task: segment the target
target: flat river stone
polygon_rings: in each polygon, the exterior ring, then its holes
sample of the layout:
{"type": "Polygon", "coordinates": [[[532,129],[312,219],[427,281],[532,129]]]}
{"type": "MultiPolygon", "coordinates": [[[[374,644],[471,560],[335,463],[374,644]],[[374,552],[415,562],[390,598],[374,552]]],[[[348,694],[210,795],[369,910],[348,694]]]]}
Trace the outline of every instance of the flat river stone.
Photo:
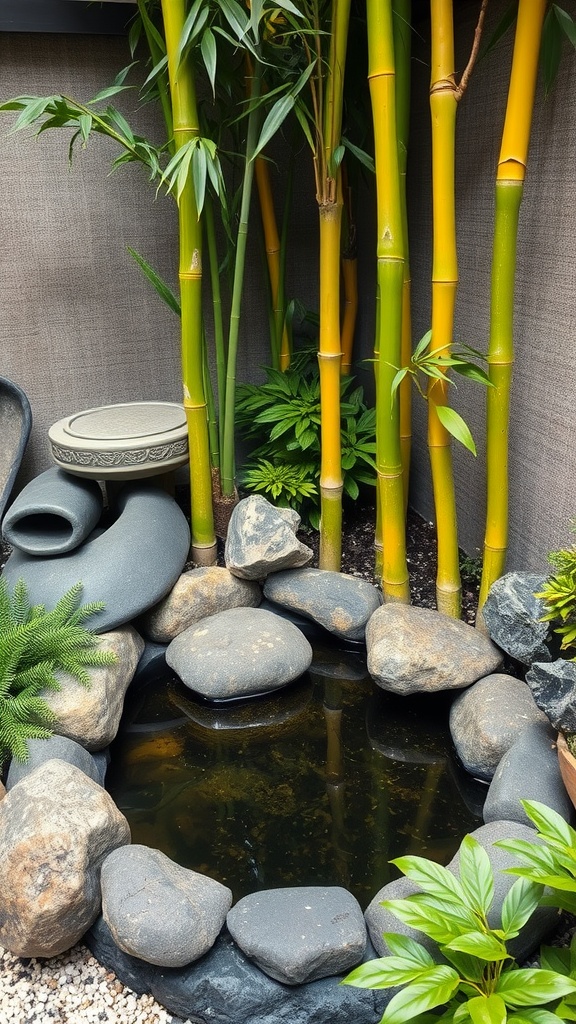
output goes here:
{"type": "Polygon", "coordinates": [[[367,659],[368,671],[381,688],[403,695],[413,693],[465,688],[484,676],[496,671],[502,663],[502,654],[493,643],[473,627],[434,610],[397,604],[387,604],[376,610],[370,619],[366,629],[367,659]]]}
{"type": "Polygon", "coordinates": [[[344,573],[312,568],[303,568],[274,573],[264,583],[264,593],[267,598],[288,609],[299,612],[341,638],[353,640],[363,640],[367,621],[381,603],[378,590],[368,582],[344,573]]]}
{"type": "Polygon", "coordinates": [[[300,630],[291,623],[271,612],[255,608],[236,608],[223,611],[208,617],[186,630],[172,641],[166,650],[166,661],[186,686],[208,699],[223,700],[256,694],[280,688],[296,679],[308,669],[312,660],[312,648],[300,630]]]}

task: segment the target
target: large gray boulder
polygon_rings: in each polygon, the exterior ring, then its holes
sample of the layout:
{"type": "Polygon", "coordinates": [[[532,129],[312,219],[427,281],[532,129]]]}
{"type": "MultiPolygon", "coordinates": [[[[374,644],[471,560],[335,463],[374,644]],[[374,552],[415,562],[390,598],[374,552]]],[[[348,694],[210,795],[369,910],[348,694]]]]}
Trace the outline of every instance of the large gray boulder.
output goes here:
{"type": "Polygon", "coordinates": [[[166,660],[187,687],[209,699],[222,700],[261,693],[280,688],[302,675],[308,668],[312,660],[312,648],[298,628],[291,623],[270,612],[259,609],[236,608],[208,617],[175,638],[167,648],[166,660]]]}
{"type": "Polygon", "coordinates": [[[534,662],[526,675],[526,681],[537,705],[547,717],[557,731],[565,733],[576,732],[576,662],[563,659],[559,659],[553,662],[534,662]]]}
{"type": "Polygon", "coordinates": [[[89,688],[81,685],[75,678],[60,670],[55,673],[61,687],[60,691],[45,690],[40,693],[57,717],[51,728],[59,734],[74,740],[90,751],[101,751],[116,737],[122,713],[125,693],[133,677],[145,643],[133,627],[125,626],[99,637],[99,649],[112,652],[118,657],[115,664],[99,667],[87,667],[91,682],[89,688]]]}
{"type": "Polygon", "coordinates": [[[369,673],[381,688],[403,695],[414,693],[464,688],[498,669],[502,662],[501,652],[485,637],[472,627],[463,622],[432,610],[398,604],[386,604],[375,611],[366,627],[367,663],[369,673]]]}
{"type": "Polygon", "coordinates": [[[301,519],[292,509],[276,508],[262,496],[254,494],[240,501],[234,509],[229,524],[225,548],[225,563],[230,572],[239,577],[250,580],[264,579],[269,573],[305,565],[312,559],[313,551],[297,540],[296,533],[301,519]]]}
{"type": "Polygon", "coordinates": [[[238,578],[223,567],[211,566],[193,569],[180,576],[171,592],[157,605],[141,618],[139,625],[149,639],[158,642],[169,642],[185,630],[202,619],[218,612],[236,607],[257,607],[260,603],[262,594],[258,583],[238,578]]]}
{"type": "Polygon", "coordinates": [[[241,899],[229,912],[227,918],[228,930],[242,951],[272,978],[289,985],[296,985],[347,971],[362,961],[367,941],[366,930],[361,909],[352,894],[340,887],[322,887],[302,886],[255,892],[241,899]]]}
{"type": "Polygon", "coordinates": [[[502,758],[490,784],[483,811],[484,822],[489,822],[505,818],[523,823],[531,824],[520,803],[522,799],[538,801],[552,808],[568,821],[574,820],[574,811],[561,778],[555,741],[556,735],[551,725],[547,722],[533,724],[524,729],[516,742],[502,758]]]}
{"type": "Polygon", "coordinates": [[[264,583],[264,594],[266,598],[290,610],[302,614],[338,637],[354,640],[363,640],[368,619],[381,604],[379,591],[368,582],[343,573],[311,568],[304,568],[273,573],[264,583]]]}
{"type": "Polygon", "coordinates": [[[456,697],[451,706],[449,720],[451,735],[459,757],[467,771],[475,777],[487,781],[491,780],[503,756],[517,740],[523,729],[535,722],[547,722],[546,716],[538,707],[528,686],[521,680],[507,674],[495,673],[481,679],[456,697]]]}
{"type": "Polygon", "coordinates": [[[510,572],[499,578],[492,586],[482,610],[483,619],[492,640],[504,651],[517,660],[528,665],[535,661],[549,661],[551,657],[546,642],[549,630],[549,623],[541,620],[546,608],[543,600],[535,597],[535,593],[540,592],[548,578],[543,574],[524,572],[510,572]]]}
{"type": "Polygon", "coordinates": [[[195,961],[211,948],[224,924],[232,902],[232,893],[228,888],[211,878],[180,866],[159,851],[140,845],[132,845],[112,851],[104,861],[101,874],[102,912],[117,945],[126,953],[162,967],[180,967],[195,961]]]}
{"type": "MultiPolygon", "coordinates": [[[[489,923],[492,928],[500,927],[502,905],[507,894],[515,880],[515,876],[504,874],[504,870],[513,866],[520,866],[520,861],[510,853],[493,845],[500,840],[523,840],[538,843],[534,829],[515,820],[497,820],[482,826],[470,833],[488,853],[494,876],[494,897],[488,916],[489,923]]],[[[383,938],[383,932],[394,932],[411,937],[426,947],[433,956],[440,960],[437,944],[422,933],[400,921],[389,909],[381,906],[382,901],[401,899],[419,891],[419,887],[404,876],[387,884],[376,894],[365,912],[365,918],[370,938],[379,956],[388,956],[390,951],[383,938]]],[[[518,937],[512,940],[508,946],[512,955],[521,962],[537,949],[541,942],[557,924],[557,910],[552,907],[541,907],[532,916],[522,929],[518,937]]],[[[459,877],[459,851],[447,865],[448,870],[459,877]]]]}
{"type": "Polygon", "coordinates": [[[53,733],[48,739],[27,739],[28,753],[28,760],[23,763],[13,758],[10,764],[6,781],[6,786],[9,791],[21,780],[49,761],[57,759],[73,765],[81,770],[94,782],[102,785],[102,771],[92,755],[83,747],[73,740],[53,733]]]}
{"type": "Polygon", "coordinates": [[[106,855],[114,849],[130,842],[129,825],[109,795],[78,768],[59,760],[53,760],[44,764],[17,784],[0,803],[0,944],[19,957],[52,957],[72,947],[96,919],[100,909],[100,867],[106,855]]]}

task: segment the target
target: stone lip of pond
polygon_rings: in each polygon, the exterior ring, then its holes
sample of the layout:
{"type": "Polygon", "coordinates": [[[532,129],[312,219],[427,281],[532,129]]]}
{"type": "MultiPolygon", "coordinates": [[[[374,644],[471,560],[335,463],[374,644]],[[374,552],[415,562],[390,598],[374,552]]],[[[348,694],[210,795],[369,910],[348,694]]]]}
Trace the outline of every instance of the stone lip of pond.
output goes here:
{"type": "MultiPolygon", "coordinates": [[[[30,765],[34,770],[20,777],[0,804],[0,889],[2,902],[11,901],[6,920],[16,927],[18,938],[0,932],[0,941],[15,951],[34,949],[29,955],[52,955],[54,941],[63,950],[78,939],[79,920],[83,930],[93,922],[84,939],[97,957],[137,992],[149,991],[171,1011],[204,1024],[228,1024],[241,1019],[244,1024],[269,1024],[287,1017],[293,1022],[376,1024],[390,996],[388,992],[374,992],[339,986],[333,971],[346,970],[361,959],[364,939],[366,959],[374,954],[359,923],[359,910],[353,896],[344,890],[336,914],[331,910],[330,925],[341,918],[354,923],[350,931],[336,929],[320,952],[313,942],[308,950],[297,933],[291,934],[294,907],[302,908],[303,887],[282,890],[283,904],[257,928],[258,913],[253,915],[250,940],[241,942],[264,969],[257,968],[224,928],[213,945],[214,925],[224,906],[218,889],[219,908],[208,913],[213,926],[196,960],[183,966],[170,965],[169,954],[162,954],[162,964],[146,962],[150,952],[141,939],[156,919],[164,926],[162,901],[142,904],[143,925],[123,946],[139,952],[139,958],[113,944],[107,923],[97,916],[101,892],[85,877],[85,900],[63,896],[58,884],[61,857],[73,854],[80,833],[92,852],[90,879],[99,878],[101,866],[107,877],[106,855],[120,846],[131,857],[126,821],[95,780],[91,764],[87,764],[88,776],[78,767],[83,757],[73,750],[69,765],[61,759],[71,754],[61,746],[50,753],[48,742],[44,763],[30,765]],[[51,878],[52,902],[38,907],[37,893],[19,883],[23,870],[35,878],[36,843],[48,830],[52,837],[49,850],[43,843],[43,872],[51,878]],[[36,823],[24,847],[17,844],[17,834],[25,817],[36,823]],[[291,961],[298,962],[298,974],[276,980],[291,961]],[[48,914],[49,928],[39,928],[35,913],[48,914]],[[92,842],[90,828],[102,828],[102,837],[92,842]],[[276,952],[286,942],[285,965],[276,952]],[[354,948],[354,957],[343,951],[341,942],[354,948]],[[42,946],[42,934],[50,933],[50,944],[42,946]],[[296,977],[318,979],[295,985],[296,977]],[[27,946],[25,919],[31,937],[27,946]],[[79,790],[84,794],[80,805],[76,795],[79,790]],[[272,960],[274,977],[267,976],[272,960]]],[[[525,825],[519,798],[542,799],[568,817],[570,812],[555,758],[550,757],[550,734],[542,723],[531,724],[523,719],[517,721],[516,743],[500,735],[502,755],[488,794],[492,834],[499,838],[510,837],[510,818],[525,825]]],[[[394,671],[382,664],[373,673],[377,684],[403,693],[408,676],[416,675],[418,691],[445,690],[448,670],[438,676],[425,652],[417,650],[423,610],[393,606],[393,612],[378,607],[370,617],[364,604],[357,626],[360,632],[367,623],[369,658],[395,662],[394,671]]],[[[452,678],[460,688],[471,688],[500,666],[500,651],[465,624],[447,630],[445,617],[427,611],[426,643],[446,654],[448,633],[452,650],[452,678]]],[[[147,579],[148,591],[144,593],[139,582],[121,580],[112,594],[114,624],[127,621],[134,613],[129,598],[123,603],[124,592],[137,589],[139,612],[148,610],[156,601],[156,581],[147,579]],[[117,600],[118,585],[123,597],[117,600]]],[[[314,584],[304,606],[306,615],[324,626],[330,610],[330,598],[317,583],[319,570],[314,570],[314,584]]],[[[267,575],[252,531],[249,536],[251,551],[234,555],[245,560],[239,576],[263,579],[267,575]]],[[[144,560],[151,552],[149,524],[139,514],[132,525],[139,535],[129,557],[144,560]]],[[[521,645],[526,650],[526,618],[530,616],[529,584],[520,579],[519,597],[507,605],[520,609],[521,645]]],[[[263,509],[271,530],[295,533],[298,518],[263,509]]],[[[526,954],[536,947],[547,929],[547,922],[530,920],[530,929],[523,933],[526,954]]],[[[195,874],[174,864],[156,885],[180,887],[182,879],[195,874]]],[[[100,578],[92,562],[95,577],[86,579],[86,598],[101,598],[100,578]]],[[[9,582],[21,566],[32,566],[34,560],[17,552],[10,560],[9,582]]],[[[61,597],[63,583],[53,578],[40,600],[61,597]]],[[[324,929],[322,915],[312,898],[305,903],[317,929],[324,929]]],[[[231,912],[230,925],[239,938],[238,916],[242,913],[242,901],[231,912]]],[[[151,505],[161,505],[179,522],[166,495],[157,500],[150,495],[151,505]]],[[[277,545],[264,536],[260,541],[272,552],[274,565],[279,568],[277,545]]],[[[117,554],[128,571],[120,543],[106,552],[109,564],[117,554]]],[[[253,893],[252,905],[271,899],[270,893],[253,893]]],[[[122,688],[129,684],[135,670],[126,665],[122,688]]],[[[496,729],[479,714],[484,733],[496,729]]],[[[287,539],[296,560],[306,557],[287,539]]],[[[178,573],[167,587],[165,575],[161,597],[177,581],[178,573]]],[[[241,502],[234,515],[254,514],[254,509],[243,510],[241,502]]],[[[161,538],[154,569],[163,561],[161,538]]],[[[301,573],[297,561],[281,568],[301,573]]],[[[98,542],[90,541],[79,548],[80,555],[98,542]]],[[[503,875],[502,896],[512,879],[503,875]]],[[[457,747],[462,740],[455,725],[453,735],[457,747]]],[[[498,702],[493,700],[494,720],[499,718],[498,702]]],[[[124,871],[126,889],[132,882],[129,871],[124,871]]],[[[116,878],[115,888],[121,904],[123,895],[116,878]]],[[[532,649],[541,652],[541,641],[538,636],[532,649]]],[[[538,627],[534,621],[527,629],[537,635],[538,627]]],[[[124,509],[137,491],[129,490],[124,509]]],[[[156,643],[149,657],[157,658],[159,651],[156,643]]],[[[70,555],[50,560],[64,564],[70,555]]],[[[327,890],[314,886],[315,897],[327,890]]],[[[166,541],[173,560],[172,539],[166,541]]],[[[77,735],[81,748],[89,743],[77,735]]],[[[229,647],[228,658],[233,662],[233,648],[229,647]]]]}
{"type": "Polygon", "coordinates": [[[10,497],[26,448],[32,426],[32,415],[29,401],[23,390],[15,383],[4,377],[0,377],[0,437],[3,441],[0,445],[0,521],[10,497]]]}

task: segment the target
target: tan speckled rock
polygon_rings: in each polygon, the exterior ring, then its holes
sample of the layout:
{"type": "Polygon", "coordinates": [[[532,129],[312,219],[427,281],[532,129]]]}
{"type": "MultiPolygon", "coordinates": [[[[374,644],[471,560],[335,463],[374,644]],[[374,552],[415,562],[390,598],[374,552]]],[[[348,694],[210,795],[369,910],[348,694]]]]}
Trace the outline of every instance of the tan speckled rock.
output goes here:
{"type": "Polygon", "coordinates": [[[149,639],[158,642],[169,642],[182,632],[203,618],[224,610],[236,607],[257,607],[261,600],[261,590],[256,582],[238,578],[223,567],[211,566],[194,569],[183,574],[176,583],[172,591],[140,620],[141,629],[149,639]]]}
{"type": "Polygon", "coordinates": [[[16,785],[0,803],[0,945],[21,957],[51,957],[73,946],[96,919],[101,905],[100,870],[104,859],[113,849],[131,842],[128,823],[105,790],[87,777],[80,769],[59,760],[47,762],[16,785]]]}
{"type": "Polygon", "coordinates": [[[132,626],[125,626],[108,633],[101,634],[98,639],[100,649],[114,652],[117,656],[116,664],[100,667],[87,667],[91,682],[90,689],[80,685],[76,679],[64,672],[56,671],[56,677],[61,687],[61,691],[43,690],[40,695],[49,705],[57,719],[51,727],[54,732],[74,740],[90,751],[98,751],[105,747],[115,738],[122,713],[125,693],[133,677],[141,654],[144,648],[144,641],[132,626]]]}
{"type": "Polygon", "coordinates": [[[498,669],[502,663],[502,653],[492,642],[469,625],[433,610],[397,604],[387,604],[378,609],[371,617],[366,628],[367,659],[368,671],[381,688],[403,695],[412,693],[464,688],[498,669]]]}
{"type": "Polygon", "coordinates": [[[381,603],[379,591],[369,582],[350,575],[333,571],[310,568],[303,568],[273,574],[265,581],[264,590],[265,597],[290,610],[300,613],[336,635],[345,639],[363,640],[367,621],[381,603]]]}
{"type": "Polygon", "coordinates": [[[4,785],[0,782],[0,801],[2,801],[6,795],[6,789],[4,785]]]}

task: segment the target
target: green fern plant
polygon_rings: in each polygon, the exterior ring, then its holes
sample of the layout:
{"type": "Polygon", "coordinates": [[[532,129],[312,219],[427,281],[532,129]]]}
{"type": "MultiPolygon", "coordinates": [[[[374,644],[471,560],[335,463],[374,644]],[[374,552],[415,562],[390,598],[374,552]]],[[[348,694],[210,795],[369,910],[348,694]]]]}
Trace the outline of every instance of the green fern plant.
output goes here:
{"type": "MultiPolygon", "coordinates": [[[[534,595],[544,600],[546,607],[541,620],[558,624],[553,626],[554,631],[561,639],[561,651],[567,651],[576,648],[576,544],[570,547],[549,553],[548,559],[555,571],[548,579],[542,590],[534,595]]],[[[576,532],[576,523],[574,520],[571,525],[572,532],[576,532]]],[[[572,660],[576,660],[576,654],[573,654],[572,660]]]]}
{"type": "Polygon", "coordinates": [[[115,653],[97,650],[98,638],[83,625],[86,619],[103,608],[102,602],[93,602],[80,606],[81,582],[72,587],[48,613],[42,605],[30,606],[25,581],[19,580],[10,596],[6,580],[0,576],[0,770],[10,756],[23,763],[29,758],[27,740],[31,738],[49,738],[52,734],[50,727],[56,717],[41,693],[45,690],[61,690],[54,672],[61,669],[73,676],[82,686],[90,687],[90,677],[86,667],[108,665],[117,662],[115,653]]]}

